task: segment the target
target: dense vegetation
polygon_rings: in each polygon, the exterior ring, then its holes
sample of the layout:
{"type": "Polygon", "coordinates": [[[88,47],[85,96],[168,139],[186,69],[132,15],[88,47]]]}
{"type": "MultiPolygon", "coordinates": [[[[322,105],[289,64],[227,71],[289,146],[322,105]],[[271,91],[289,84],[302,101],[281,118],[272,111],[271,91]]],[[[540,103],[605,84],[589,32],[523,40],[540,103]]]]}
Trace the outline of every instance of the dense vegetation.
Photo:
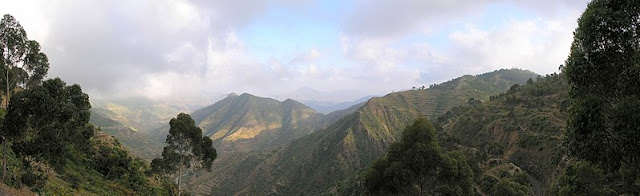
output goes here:
{"type": "Polygon", "coordinates": [[[45,55],[40,52],[39,44],[35,41],[27,39],[26,33],[15,19],[9,15],[5,15],[0,23],[0,37],[1,67],[3,74],[2,86],[5,90],[3,100],[5,104],[2,110],[0,135],[2,139],[2,147],[0,155],[2,159],[2,182],[7,185],[18,187],[29,187],[32,191],[47,195],[83,195],[94,194],[98,195],[161,194],[169,194],[172,185],[151,172],[149,164],[138,158],[133,157],[113,138],[105,135],[89,123],[91,107],[88,94],[84,93],[79,85],[68,85],[59,78],[41,80],[47,73],[49,64],[45,55]]]}
{"type": "Polygon", "coordinates": [[[566,71],[570,89],[569,94],[571,101],[567,131],[567,146],[570,153],[578,159],[585,160],[567,168],[561,181],[561,193],[568,194],[585,191],[595,195],[616,194],[626,194],[635,195],[640,194],[640,40],[639,32],[640,20],[640,2],[631,0],[614,1],[610,0],[593,0],[578,21],[578,27],[575,32],[570,55],[566,62],[566,71]],[[586,178],[594,179],[591,184],[586,178]]]}
{"type": "Polygon", "coordinates": [[[384,155],[390,144],[399,139],[403,128],[411,124],[416,117],[423,115],[428,117],[439,116],[455,106],[466,105],[469,99],[488,100],[494,92],[504,92],[513,84],[524,83],[530,78],[536,78],[537,74],[527,71],[514,69],[510,70],[501,70],[476,76],[464,76],[428,89],[407,91],[394,93],[378,98],[373,98],[363,105],[356,108],[325,129],[319,130],[298,139],[293,140],[278,148],[248,153],[239,153],[235,152],[223,155],[213,168],[214,175],[204,175],[194,178],[191,184],[201,193],[232,194],[241,192],[248,194],[262,194],[266,192],[276,194],[337,194],[345,182],[360,170],[368,166],[372,162],[384,155]]]}
{"type": "MultiPolygon", "coordinates": [[[[68,85],[59,78],[44,80],[49,64],[38,43],[27,38],[26,33],[12,15],[5,15],[0,24],[0,50],[2,54],[0,83],[4,102],[0,117],[2,182],[12,187],[25,187],[45,195],[132,195],[181,195],[185,185],[198,193],[261,195],[267,194],[284,195],[614,195],[640,195],[640,58],[640,2],[629,0],[593,0],[579,19],[570,55],[560,72],[544,76],[518,69],[500,70],[475,76],[463,76],[444,83],[374,98],[346,110],[323,115],[293,100],[280,101],[244,94],[232,95],[213,105],[196,111],[191,115],[181,113],[169,121],[168,132],[158,132],[154,137],[165,139],[162,157],[154,159],[151,164],[140,158],[131,156],[121,143],[105,132],[124,138],[124,143],[141,154],[154,149],[144,144],[154,136],[137,133],[130,125],[142,126],[150,124],[135,122],[125,125],[112,119],[134,117],[140,119],[153,118],[148,122],[154,126],[175,109],[159,108],[166,114],[156,115],[144,109],[119,113],[108,110],[94,110],[98,115],[91,115],[89,98],[78,85],[68,85]],[[222,147],[221,160],[216,163],[217,153],[215,147],[222,147]],[[200,169],[214,172],[204,174],[200,169]]],[[[147,160],[155,155],[149,152],[147,160]]]]}
{"type": "Polygon", "coordinates": [[[419,117],[414,123],[406,128],[403,132],[400,141],[392,144],[386,156],[373,162],[372,166],[366,171],[365,178],[365,186],[368,194],[379,195],[468,195],[472,194],[472,171],[466,160],[465,156],[459,152],[443,152],[437,141],[435,128],[427,119],[419,117]]]}
{"type": "Polygon", "coordinates": [[[109,194],[150,193],[160,194],[167,191],[167,186],[152,180],[153,177],[146,174],[149,169],[148,163],[132,156],[120,146],[116,140],[102,139],[95,134],[99,131],[89,124],[90,106],[88,98],[78,85],[67,86],[61,79],[57,78],[45,81],[40,85],[34,86],[17,93],[10,102],[9,108],[3,121],[1,135],[7,139],[5,144],[8,148],[3,149],[3,157],[7,162],[5,183],[10,185],[19,186],[25,185],[37,192],[56,194],[85,194],[90,193],[102,195],[109,194]]]}
{"type": "Polygon", "coordinates": [[[570,87],[571,106],[568,130],[568,141],[571,152],[579,157],[593,162],[610,169],[618,169],[621,165],[638,166],[640,157],[640,133],[640,84],[640,29],[640,1],[622,1],[596,0],[591,2],[579,20],[579,26],[576,30],[575,36],[570,55],[566,63],[566,70],[570,87]]]}
{"type": "Polygon", "coordinates": [[[49,64],[47,56],[40,51],[40,46],[37,41],[28,39],[26,32],[17,20],[12,16],[6,13],[0,21],[0,70],[2,73],[2,77],[0,77],[0,83],[3,87],[2,90],[4,99],[3,109],[8,107],[10,98],[17,88],[31,87],[40,84],[41,80],[46,76],[49,68],[49,64]]]}
{"type": "Polygon", "coordinates": [[[470,164],[474,171],[476,192],[487,194],[504,195],[499,193],[514,193],[509,195],[544,194],[549,192],[565,154],[563,143],[563,132],[566,120],[568,107],[567,84],[562,74],[553,74],[528,81],[522,85],[514,85],[505,93],[491,97],[490,101],[482,102],[470,100],[467,105],[455,108],[435,120],[439,135],[440,144],[447,150],[461,150],[468,158],[470,164]]]}

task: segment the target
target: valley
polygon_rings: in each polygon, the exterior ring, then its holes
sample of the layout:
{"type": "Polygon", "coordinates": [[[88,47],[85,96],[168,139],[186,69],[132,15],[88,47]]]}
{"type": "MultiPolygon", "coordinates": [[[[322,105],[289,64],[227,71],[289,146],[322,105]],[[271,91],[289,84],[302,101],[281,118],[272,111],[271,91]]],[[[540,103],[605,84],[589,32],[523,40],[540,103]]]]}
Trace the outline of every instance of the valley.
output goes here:
{"type": "Polygon", "coordinates": [[[400,130],[419,115],[433,119],[458,106],[466,105],[471,98],[481,101],[488,101],[491,96],[505,91],[515,84],[524,84],[528,79],[538,77],[536,73],[520,70],[500,70],[475,76],[465,76],[422,90],[414,90],[392,93],[382,97],[374,98],[345,110],[323,115],[293,100],[278,101],[246,94],[238,95],[232,94],[217,103],[192,113],[193,118],[202,129],[204,134],[212,138],[221,158],[214,162],[213,172],[209,173],[195,174],[189,184],[200,193],[210,193],[232,194],[239,193],[256,194],[270,189],[279,194],[300,194],[301,190],[323,193],[337,193],[339,186],[375,159],[383,155],[389,145],[400,137],[400,130]]]}
{"type": "Polygon", "coordinates": [[[480,196],[579,195],[640,195],[640,1],[626,0],[524,1],[448,1],[232,1],[53,1],[3,2],[0,8],[0,176],[0,195],[338,195],[353,196],[386,195],[476,195],[480,196]]]}

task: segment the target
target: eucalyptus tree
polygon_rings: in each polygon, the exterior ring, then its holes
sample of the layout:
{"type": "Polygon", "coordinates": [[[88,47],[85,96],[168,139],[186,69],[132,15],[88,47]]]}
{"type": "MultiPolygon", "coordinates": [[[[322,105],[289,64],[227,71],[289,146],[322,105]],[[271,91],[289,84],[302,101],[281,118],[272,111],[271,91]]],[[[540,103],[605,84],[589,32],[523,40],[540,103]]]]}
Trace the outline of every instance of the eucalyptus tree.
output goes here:
{"type": "Polygon", "coordinates": [[[578,26],[574,33],[574,40],[564,69],[570,85],[570,94],[571,104],[566,136],[569,151],[578,157],[598,164],[609,170],[616,170],[623,165],[631,166],[637,169],[640,162],[640,42],[640,1],[634,0],[592,0],[578,21],[578,26]]]}
{"type": "Polygon", "coordinates": [[[212,141],[209,137],[202,136],[202,130],[196,126],[194,121],[188,114],[180,113],[177,117],[170,120],[170,129],[166,141],[167,146],[163,147],[162,158],[152,159],[152,169],[160,174],[174,175],[177,186],[177,195],[181,195],[181,180],[185,171],[189,170],[193,171],[201,169],[205,169],[211,171],[212,162],[217,156],[216,150],[213,148],[212,141]]]}
{"type": "Polygon", "coordinates": [[[46,76],[49,68],[49,64],[47,56],[41,50],[40,44],[34,40],[29,40],[25,30],[13,16],[6,14],[0,21],[0,71],[2,75],[0,82],[3,86],[2,90],[5,100],[4,108],[8,107],[11,96],[16,88],[28,88],[40,84],[42,79],[46,76]]]}

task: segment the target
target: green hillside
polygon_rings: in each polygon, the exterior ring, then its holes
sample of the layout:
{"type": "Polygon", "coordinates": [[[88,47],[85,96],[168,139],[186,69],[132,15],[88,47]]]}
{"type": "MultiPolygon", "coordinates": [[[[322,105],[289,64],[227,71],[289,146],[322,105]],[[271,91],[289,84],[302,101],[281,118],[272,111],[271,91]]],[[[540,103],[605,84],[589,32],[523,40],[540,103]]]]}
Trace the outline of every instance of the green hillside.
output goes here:
{"type": "MultiPolygon", "coordinates": [[[[206,186],[211,188],[214,193],[227,194],[241,193],[252,194],[260,194],[269,193],[290,195],[295,194],[305,194],[336,193],[340,183],[384,154],[390,143],[396,141],[403,128],[414,120],[418,115],[422,115],[433,118],[441,115],[453,107],[466,104],[471,97],[480,100],[489,100],[490,95],[505,91],[514,84],[523,83],[528,79],[537,77],[537,74],[527,71],[513,69],[497,71],[476,76],[464,76],[424,90],[416,90],[394,93],[378,98],[373,98],[353,113],[346,116],[327,128],[293,141],[282,147],[275,150],[261,152],[238,158],[234,161],[235,165],[230,169],[222,170],[214,180],[206,186]]],[[[207,181],[199,178],[198,182],[207,183],[207,181]]]]}
{"type": "Polygon", "coordinates": [[[492,97],[490,101],[478,104],[457,108],[439,118],[436,122],[442,126],[440,137],[441,144],[450,149],[464,150],[476,172],[476,186],[481,193],[491,193],[494,186],[501,180],[522,173],[527,174],[526,180],[523,184],[529,193],[537,195],[548,194],[552,184],[559,171],[562,160],[566,153],[562,146],[568,107],[568,85],[561,75],[554,74],[535,81],[531,81],[524,85],[515,85],[507,93],[492,97]]]}
{"type": "Polygon", "coordinates": [[[46,175],[46,179],[39,191],[43,195],[166,195],[171,193],[169,189],[173,186],[154,174],[148,173],[149,163],[132,155],[121,145],[117,139],[112,136],[95,129],[95,134],[91,139],[92,150],[90,154],[82,160],[68,159],[63,169],[53,170],[45,167],[44,175],[46,175]]]}
{"type": "Polygon", "coordinates": [[[163,143],[152,139],[150,135],[142,132],[137,132],[126,126],[116,121],[109,118],[103,116],[96,112],[92,110],[90,119],[90,123],[97,127],[102,131],[108,134],[113,136],[119,140],[123,147],[127,149],[133,155],[144,159],[148,161],[159,156],[161,151],[162,151],[163,143]]]}
{"type": "Polygon", "coordinates": [[[298,102],[289,99],[282,102],[273,99],[258,97],[246,93],[238,96],[234,94],[208,107],[197,110],[192,113],[194,120],[203,131],[203,134],[211,137],[219,151],[251,151],[278,146],[283,144],[291,140],[308,134],[315,130],[320,123],[323,115],[308,107],[298,102]]]}
{"type": "MultiPolygon", "coordinates": [[[[302,132],[291,134],[281,128],[277,133],[281,139],[267,145],[263,145],[267,150],[257,148],[240,150],[236,149],[229,149],[219,154],[220,158],[214,162],[213,172],[207,173],[199,174],[192,178],[190,183],[191,189],[199,193],[205,194],[209,193],[212,187],[219,187],[229,191],[221,191],[228,192],[234,190],[242,189],[245,178],[249,177],[250,173],[255,165],[261,163],[273,152],[279,147],[294,139],[303,136],[299,134],[309,134],[316,130],[321,130],[333,124],[344,117],[353,113],[366,103],[360,103],[343,110],[340,110],[324,115],[314,112],[314,118],[300,122],[296,125],[288,127],[301,127],[298,129],[290,129],[302,132]],[[232,179],[228,179],[229,176],[219,175],[221,173],[232,174],[236,176],[232,179]],[[220,187],[217,183],[224,183],[225,187],[220,187]],[[303,128],[308,130],[299,130],[303,128]]],[[[234,95],[217,103],[212,106],[194,112],[194,116],[202,116],[200,112],[213,114],[221,112],[215,110],[228,106],[235,106],[239,111],[248,105],[241,105],[247,102],[239,100],[246,99],[253,99],[254,103],[261,103],[263,109],[270,113],[278,112],[278,108],[285,108],[281,111],[301,110],[309,112],[309,108],[293,100],[287,100],[283,102],[278,102],[272,99],[262,98],[245,94],[240,96],[234,95]],[[269,104],[278,106],[269,108],[263,106],[269,104]],[[239,97],[246,96],[244,98],[239,97]]],[[[294,115],[292,119],[301,118],[306,112],[283,112],[283,114],[291,116],[294,115]]],[[[260,137],[245,140],[246,143],[255,142],[264,139],[260,137]]],[[[251,112],[243,114],[246,116],[251,113],[256,113],[256,109],[251,112]]],[[[246,126],[239,123],[238,126],[246,126]]]]}
{"type": "MultiPolygon", "coordinates": [[[[560,173],[567,164],[566,150],[562,146],[569,104],[568,99],[568,85],[562,75],[552,74],[534,81],[532,80],[523,85],[514,85],[505,93],[499,95],[491,96],[489,101],[482,102],[472,101],[468,103],[454,108],[433,121],[438,130],[438,139],[441,146],[448,151],[459,151],[464,152],[474,172],[474,188],[476,193],[482,195],[501,195],[519,192],[525,195],[554,195],[554,186],[560,173]]],[[[339,193],[361,195],[364,191],[362,173],[354,176],[339,193]]]]}

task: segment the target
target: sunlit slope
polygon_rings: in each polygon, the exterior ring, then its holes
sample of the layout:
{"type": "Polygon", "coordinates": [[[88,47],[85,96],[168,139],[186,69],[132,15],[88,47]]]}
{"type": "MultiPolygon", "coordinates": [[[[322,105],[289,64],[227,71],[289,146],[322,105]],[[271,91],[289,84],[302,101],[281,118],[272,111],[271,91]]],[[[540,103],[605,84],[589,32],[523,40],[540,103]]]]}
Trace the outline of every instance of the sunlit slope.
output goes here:
{"type": "Polygon", "coordinates": [[[383,155],[390,143],[396,140],[404,127],[414,120],[419,115],[430,117],[440,116],[450,109],[456,106],[467,104],[470,98],[482,100],[488,100],[490,95],[505,92],[512,84],[523,83],[528,79],[537,77],[537,74],[528,71],[514,70],[501,70],[476,76],[464,76],[424,90],[414,90],[394,93],[378,98],[371,99],[353,113],[346,116],[327,128],[296,140],[272,152],[258,156],[248,157],[246,161],[238,161],[246,164],[241,168],[230,171],[235,173],[220,173],[221,177],[216,178],[215,185],[210,186],[214,193],[231,194],[237,193],[256,194],[270,193],[281,194],[305,194],[336,193],[339,184],[359,170],[367,166],[375,159],[383,155]],[[240,175],[244,179],[234,179],[238,171],[247,172],[240,175]],[[224,182],[234,182],[228,185],[224,182]]]}
{"type": "Polygon", "coordinates": [[[192,116],[205,135],[210,136],[219,150],[230,150],[249,151],[278,146],[283,144],[288,141],[308,134],[316,130],[321,123],[323,115],[308,107],[298,102],[289,99],[282,102],[273,99],[254,96],[246,93],[241,95],[231,95],[224,99],[208,107],[193,112],[192,116]]]}

